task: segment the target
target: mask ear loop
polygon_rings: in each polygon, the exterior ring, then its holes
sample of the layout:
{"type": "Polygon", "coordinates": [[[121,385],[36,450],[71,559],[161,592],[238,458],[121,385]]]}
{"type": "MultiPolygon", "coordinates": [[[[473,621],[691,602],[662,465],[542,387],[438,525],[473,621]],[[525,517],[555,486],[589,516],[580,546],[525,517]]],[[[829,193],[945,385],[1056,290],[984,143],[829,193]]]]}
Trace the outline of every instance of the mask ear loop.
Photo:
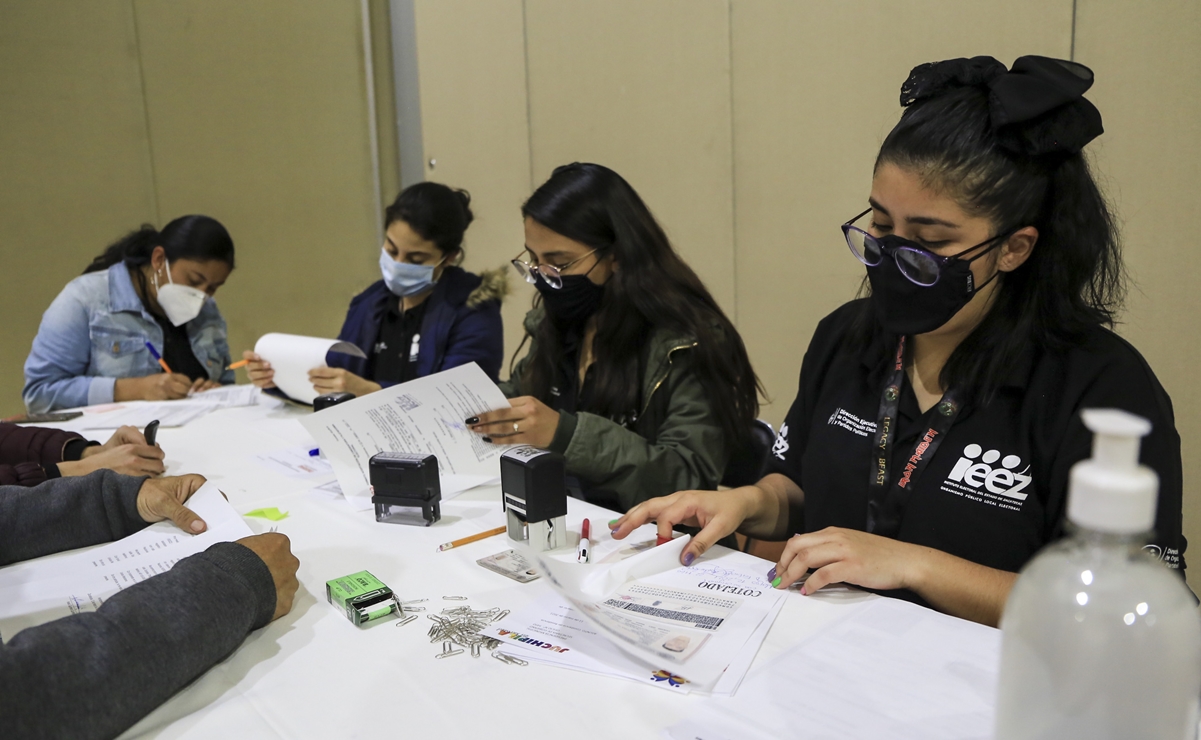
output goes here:
{"type": "MultiPolygon", "coordinates": [[[[978,254],[965,260],[958,257],[954,258],[960,260],[969,265],[976,260],[988,254],[1004,244],[1018,229],[1014,229],[997,236],[993,241],[992,244],[978,254]]],[[[996,279],[1001,274],[1001,270],[997,268],[997,271],[985,281],[973,289],[973,293],[981,290],[996,279]]]]}

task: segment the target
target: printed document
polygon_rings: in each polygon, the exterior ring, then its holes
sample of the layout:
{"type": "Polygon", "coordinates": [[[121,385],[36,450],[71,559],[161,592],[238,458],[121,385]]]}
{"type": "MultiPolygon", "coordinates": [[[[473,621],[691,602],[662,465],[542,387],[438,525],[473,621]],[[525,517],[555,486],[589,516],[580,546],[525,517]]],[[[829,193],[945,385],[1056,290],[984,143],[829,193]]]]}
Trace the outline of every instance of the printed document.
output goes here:
{"type": "Polygon", "coordinates": [[[133,426],[141,429],[154,420],[159,420],[161,428],[180,427],[219,407],[202,402],[186,400],[175,401],[137,401],[82,408],[84,415],[78,419],[72,421],[66,428],[82,430],[101,429],[115,429],[121,426],[133,426]]]}
{"type": "Polygon", "coordinates": [[[209,525],[205,532],[195,535],[183,531],[170,521],[159,522],[121,540],[74,553],[28,561],[0,569],[0,640],[6,641],[22,629],[85,611],[94,611],[111,595],[154,575],[168,571],[176,562],[219,542],[232,541],[254,534],[212,482],[205,483],[185,504],[209,525]]]}
{"type": "Polygon", "coordinates": [[[255,352],[271,364],[274,374],[273,380],[276,386],[291,398],[299,402],[311,404],[318,394],[308,379],[308,374],[311,369],[327,366],[326,355],[332,351],[359,357],[367,356],[351,342],[279,333],[269,333],[260,338],[255,346],[255,352]]]}
{"type": "Polygon", "coordinates": [[[746,690],[730,701],[699,706],[699,713],[668,729],[665,736],[679,740],[761,740],[796,736],[800,727],[805,738],[891,738],[921,740],[984,740],[992,737],[997,667],[999,663],[1000,631],[896,599],[879,598],[849,608],[846,616],[755,671],[746,680],[746,690]]]}
{"type": "Polygon", "coordinates": [[[465,419],[493,410],[508,408],[509,403],[500,390],[474,362],[395,386],[323,410],[301,420],[333,467],[344,495],[360,508],[371,508],[368,459],[375,454],[384,451],[435,455],[438,461],[443,500],[473,486],[489,483],[499,477],[499,457],[507,447],[485,442],[465,425],[465,419]]]}
{"type": "Polygon", "coordinates": [[[489,627],[483,632],[518,651],[521,657],[573,669],[630,679],[684,693],[693,691],[725,696],[735,692],[780,609],[786,592],[772,589],[764,577],[765,561],[734,551],[714,552],[690,567],[679,566],[679,558],[690,537],[681,537],[669,543],[643,551],[617,563],[582,565],[530,552],[525,553],[558,591],[489,627]]]}

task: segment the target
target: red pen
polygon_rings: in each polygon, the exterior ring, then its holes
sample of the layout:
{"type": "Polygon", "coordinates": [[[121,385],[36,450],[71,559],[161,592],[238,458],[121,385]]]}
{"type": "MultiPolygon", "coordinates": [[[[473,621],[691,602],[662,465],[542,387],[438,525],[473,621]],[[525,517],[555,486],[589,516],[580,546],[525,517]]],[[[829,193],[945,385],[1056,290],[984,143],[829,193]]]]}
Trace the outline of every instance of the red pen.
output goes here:
{"type": "Polygon", "coordinates": [[[590,523],[588,519],[584,519],[581,528],[581,535],[577,550],[577,562],[582,563],[589,563],[591,545],[590,538],[590,523]]]}

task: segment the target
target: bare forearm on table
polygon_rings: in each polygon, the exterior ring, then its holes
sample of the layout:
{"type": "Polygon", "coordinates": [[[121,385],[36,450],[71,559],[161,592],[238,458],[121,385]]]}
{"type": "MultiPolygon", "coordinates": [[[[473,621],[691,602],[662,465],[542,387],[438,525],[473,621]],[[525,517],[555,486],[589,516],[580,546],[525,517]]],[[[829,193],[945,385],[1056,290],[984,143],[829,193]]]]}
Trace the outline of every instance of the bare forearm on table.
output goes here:
{"type": "Polygon", "coordinates": [[[905,584],[924,599],[933,607],[948,614],[994,627],[998,625],[1009,593],[1017,577],[1016,573],[998,570],[965,560],[935,549],[913,545],[918,551],[910,583],[905,584]]]}

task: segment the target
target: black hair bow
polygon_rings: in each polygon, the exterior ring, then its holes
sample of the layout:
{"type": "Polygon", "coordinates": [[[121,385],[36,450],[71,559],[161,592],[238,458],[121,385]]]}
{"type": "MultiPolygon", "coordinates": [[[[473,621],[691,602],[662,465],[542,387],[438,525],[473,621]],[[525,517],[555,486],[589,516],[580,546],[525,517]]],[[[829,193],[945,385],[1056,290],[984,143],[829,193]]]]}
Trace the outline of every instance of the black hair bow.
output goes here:
{"type": "Polygon", "coordinates": [[[1010,70],[993,57],[979,56],[924,64],[915,67],[901,89],[901,106],[908,106],[923,100],[938,97],[954,89],[965,87],[978,87],[988,91],[990,123],[1000,145],[1013,153],[1031,155],[1058,153],[1076,153],[1103,132],[1100,112],[1082,95],[1093,85],[1093,73],[1088,67],[1074,62],[1038,56],[1024,56],[1017,59],[1010,70]]]}

